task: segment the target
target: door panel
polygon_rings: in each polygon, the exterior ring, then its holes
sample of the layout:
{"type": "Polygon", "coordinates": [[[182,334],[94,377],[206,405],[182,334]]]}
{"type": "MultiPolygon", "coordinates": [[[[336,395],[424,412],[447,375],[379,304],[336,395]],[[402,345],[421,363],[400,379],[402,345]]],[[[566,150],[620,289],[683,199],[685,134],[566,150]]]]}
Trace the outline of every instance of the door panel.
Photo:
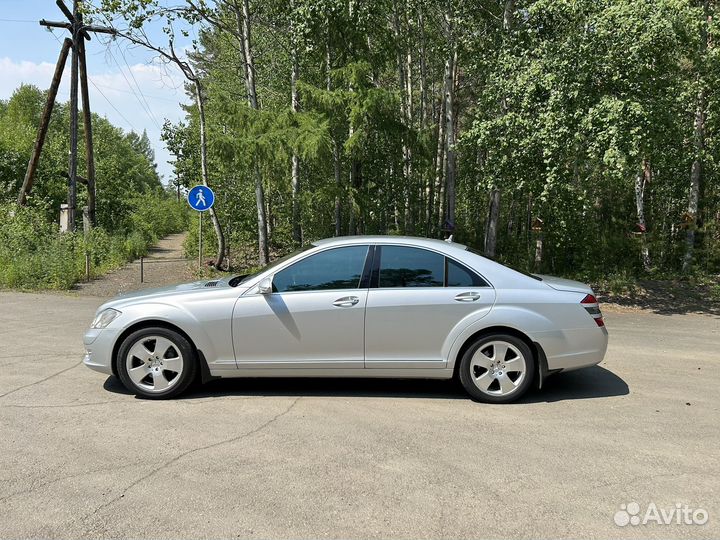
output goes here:
{"type": "Polygon", "coordinates": [[[447,259],[443,254],[414,246],[384,245],[376,246],[372,272],[373,276],[367,302],[365,329],[365,368],[442,368],[447,364],[443,354],[443,347],[450,333],[463,318],[476,314],[479,318],[488,313],[494,302],[495,292],[484,280],[457,262],[447,259]]]}
{"type": "Polygon", "coordinates": [[[494,302],[495,293],[493,288],[399,288],[395,289],[371,289],[368,295],[365,328],[365,368],[404,368],[445,367],[447,362],[442,353],[442,347],[452,329],[464,318],[476,312],[481,316],[487,314],[494,302]],[[474,300],[467,299],[474,296],[474,300]]]}
{"type": "Polygon", "coordinates": [[[368,288],[359,288],[364,276],[368,274],[369,245],[357,245],[321,250],[277,271],[273,277],[273,293],[243,296],[237,300],[233,313],[233,344],[238,367],[362,368],[364,364],[364,317],[368,288]]]}
{"type": "Polygon", "coordinates": [[[254,365],[261,367],[319,367],[348,368],[363,367],[363,347],[364,313],[368,289],[360,290],[346,290],[295,292],[245,296],[238,299],[233,316],[233,340],[238,367],[248,367],[254,365]]]}

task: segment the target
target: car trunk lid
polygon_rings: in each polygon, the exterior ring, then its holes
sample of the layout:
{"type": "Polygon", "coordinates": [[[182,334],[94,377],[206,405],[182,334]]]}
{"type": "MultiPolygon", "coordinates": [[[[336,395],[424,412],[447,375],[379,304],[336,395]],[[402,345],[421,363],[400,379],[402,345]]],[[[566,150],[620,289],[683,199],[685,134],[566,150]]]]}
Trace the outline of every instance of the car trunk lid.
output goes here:
{"type": "Polygon", "coordinates": [[[593,294],[592,290],[589,286],[578,281],[547,275],[537,275],[542,279],[544,283],[556,290],[589,294],[593,294]]]}

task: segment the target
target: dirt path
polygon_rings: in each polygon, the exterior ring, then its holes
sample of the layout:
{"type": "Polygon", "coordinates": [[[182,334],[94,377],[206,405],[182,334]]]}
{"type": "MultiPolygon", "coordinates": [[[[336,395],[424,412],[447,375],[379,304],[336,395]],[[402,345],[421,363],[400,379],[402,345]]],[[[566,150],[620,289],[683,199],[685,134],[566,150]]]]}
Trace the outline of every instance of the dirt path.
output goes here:
{"type": "Polygon", "coordinates": [[[75,286],[75,292],[82,296],[92,296],[109,297],[129,291],[144,288],[156,287],[189,281],[193,279],[189,261],[184,259],[182,246],[187,233],[171,234],[162,239],[152,248],[144,259],[144,283],[140,282],[140,259],[127,264],[123,267],[111,272],[88,283],[80,283],[75,286]]]}

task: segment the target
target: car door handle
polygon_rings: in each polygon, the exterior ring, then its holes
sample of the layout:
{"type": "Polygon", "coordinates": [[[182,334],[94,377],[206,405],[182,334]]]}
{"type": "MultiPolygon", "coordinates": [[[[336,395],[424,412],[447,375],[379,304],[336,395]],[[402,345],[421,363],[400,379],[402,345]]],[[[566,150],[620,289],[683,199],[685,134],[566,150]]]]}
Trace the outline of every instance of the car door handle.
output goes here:
{"type": "Polygon", "coordinates": [[[349,296],[343,297],[338,299],[333,302],[333,305],[339,307],[350,307],[355,305],[359,303],[359,298],[355,296],[349,296]]]}
{"type": "Polygon", "coordinates": [[[476,301],[480,298],[480,294],[476,292],[465,292],[459,294],[455,296],[455,300],[461,302],[472,302],[476,301]]]}

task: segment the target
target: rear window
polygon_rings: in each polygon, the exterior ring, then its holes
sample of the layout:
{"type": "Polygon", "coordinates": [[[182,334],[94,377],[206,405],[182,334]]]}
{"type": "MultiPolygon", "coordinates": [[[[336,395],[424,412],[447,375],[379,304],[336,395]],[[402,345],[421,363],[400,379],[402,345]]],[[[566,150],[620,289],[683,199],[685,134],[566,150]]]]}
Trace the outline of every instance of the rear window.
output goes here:
{"type": "Polygon", "coordinates": [[[388,288],[427,287],[490,287],[488,283],[474,271],[462,264],[436,252],[421,248],[402,246],[385,246],[378,246],[379,261],[376,261],[375,280],[373,287],[388,288]]]}
{"type": "Polygon", "coordinates": [[[466,267],[449,258],[447,260],[446,287],[489,287],[488,283],[475,273],[466,267]]]}
{"type": "Polygon", "coordinates": [[[436,253],[418,248],[398,246],[382,246],[379,273],[379,287],[391,288],[404,287],[444,287],[444,257],[436,253]]]}
{"type": "Polygon", "coordinates": [[[514,271],[538,281],[543,281],[541,277],[523,270],[516,268],[503,262],[498,261],[493,258],[488,257],[479,251],[473,248],[467,247],[466,250],[476,255],[478,255],[497,263],[502,265],[514,271]]]}

